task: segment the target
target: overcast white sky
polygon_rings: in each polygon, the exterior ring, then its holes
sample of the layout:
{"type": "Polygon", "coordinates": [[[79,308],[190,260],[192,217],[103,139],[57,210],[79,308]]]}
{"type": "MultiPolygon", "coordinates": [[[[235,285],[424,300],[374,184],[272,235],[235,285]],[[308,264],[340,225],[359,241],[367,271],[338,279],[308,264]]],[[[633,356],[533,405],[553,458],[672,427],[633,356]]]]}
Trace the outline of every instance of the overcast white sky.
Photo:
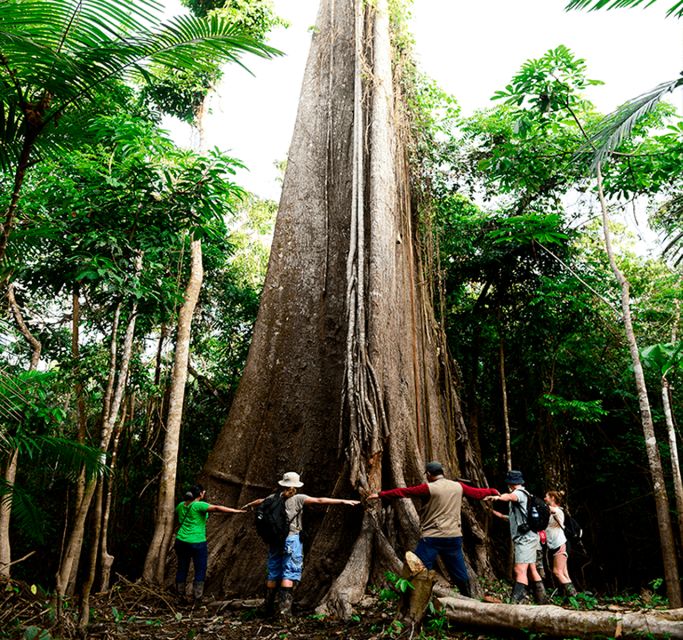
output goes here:
{"type": "MultiPolygon", "coordinates": [[[[455,95],[466,114],[489,105],[490,96],[505,85],[526,59],[540,56],[549,49],[564,44],[588,63],[589,77],[605,81],[606,85],[591,89],[589,96],[600,109],[606,111],[663,81],[674,79],[683,69],[683,22],[665,17],[665,10],[674,0],[660,0],[653,8],[594,12],[563,12],[566,0],[414,0],[412,25],[420,67],[447,91],[455,95]]],[[[237,175],[239,184],[263,197],[279,199],[279,187],[274,163],[286,158],[295,118],[300,87],[311,37],[308,28],[315,23],[319,0],[274,0],[276,11],[291,23],[290,29],[279,29],[272,35],[271,44],[286,53],[285,57],[267,61],[244,59],[254,76],[234,66],[227,69],[225,79],[212,105],[207,130],[208,144],[228,151],[247,165],[251,171],[237,175]]],[[[166,0],[170,12],[181,10],[178,0],[166,0]]],[[[680,107],[683,101],[680,91],[675,100],[680,107]]],[[[182,133],[174,126],[174,130],[182,143],[182,133]]]]}

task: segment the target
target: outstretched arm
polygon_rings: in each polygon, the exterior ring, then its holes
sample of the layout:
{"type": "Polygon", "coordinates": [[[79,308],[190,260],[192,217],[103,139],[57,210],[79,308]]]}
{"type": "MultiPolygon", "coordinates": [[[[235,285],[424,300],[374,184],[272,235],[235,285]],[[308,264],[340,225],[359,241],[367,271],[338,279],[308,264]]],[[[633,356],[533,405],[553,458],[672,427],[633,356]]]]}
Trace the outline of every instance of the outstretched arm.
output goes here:
{"type": "Polygon", "coordinates": [[[356,506],[360,504],[360,500],[337,499],[326,497],[307,497],[304,502],[304,505],[337,505],[356,506]]]}
{"type": "Polygon", "coordinates": [[[233,513],[243,513],[246,511],[243,509],[237,509],[224,506],[220,505],[210,505],[206,511],[212,512],[233,513]]]}
{"type": "Polygon", "coordinates": [[[256,499],[242,506],[243,510],[252,508],[259,505],[260,504],[266,499],[264,498],[260,498],[262,499],[256,499]]]}
{"type": "Polygon", "coordinates": [[[483,498],[483,500],[487,502],[497,500],[505,502],[517,502],[518,500],[517,496],[513,493],[507,493],[500,495],[490,495],[483,498]]]}
{"type": "Polygon", "coordinates": [[[498,496],[499,494],[498,489],[484,488],[477,488],[460,482],[463,489],[463,493],[466,497],[475,499],[480,500],[485,498],[489,496],[498,496]]]}
{"type": "Polygon", "coordinates": [[[367,500],[404,498],[421,497],[429,497],[430,494],[427,482],[419,485],[414,486],[383,491],[371,494],[367,496],[367,500]]]}

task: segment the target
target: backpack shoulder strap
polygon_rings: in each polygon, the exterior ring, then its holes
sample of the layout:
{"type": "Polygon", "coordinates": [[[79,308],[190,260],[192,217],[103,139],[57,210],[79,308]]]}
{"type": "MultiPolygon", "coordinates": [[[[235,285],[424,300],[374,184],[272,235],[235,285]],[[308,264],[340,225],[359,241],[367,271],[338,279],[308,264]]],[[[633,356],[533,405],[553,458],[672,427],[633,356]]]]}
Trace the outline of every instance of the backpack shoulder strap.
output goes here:
{"type": "MultiPolygon", "coordinates": [[[[525,514],[524,510],[519,502],[519,500],[514,500],[516,501],[510,501],[513,506],[517,507],[522,514],[525,514]]],[[[530,498],[530,494],[523,488],[521,488],[521,492],[522,491],[530,498]]]]}
{"type": "Polygon", "coordinates": [[[189,515],[191,508],[192,503],[189,504],[191,505],[186,505],[186,509],[182,519],[181,518],[178,528],[179,532],[182,527],[182,526],[189,515]]]}
{"type": "MultiPolygon", "coordinates": [[[[303,511],[304,506],[302,503],[302,505],[299,509],[288,521],[288,525],[290,525],[303,511]]],[[[286,501],[287,500],[283,499],[283,506],[286,501]]]]}

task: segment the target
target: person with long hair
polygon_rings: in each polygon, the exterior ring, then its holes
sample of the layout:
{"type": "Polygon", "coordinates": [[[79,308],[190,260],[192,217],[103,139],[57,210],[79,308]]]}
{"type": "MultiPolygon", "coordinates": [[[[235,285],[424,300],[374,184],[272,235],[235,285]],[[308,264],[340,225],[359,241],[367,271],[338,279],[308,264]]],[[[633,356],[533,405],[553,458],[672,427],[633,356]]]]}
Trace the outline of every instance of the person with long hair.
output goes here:
{"type": "Polygon", "coordinates": [[[544,500],[549,507],[551,514],[548,526],[546,530],[547,544],[548,551],[552,560],[552,567],[553,573],[561,589],[566,597],[576,596],[577,591],[571,580],[568,571],[568,544],[564,529],[565,515],[563,507],[563,492],[551,490],[546,493],[544,500]]]}
{"type": "Polygon", "coordinates": [[[177,505],[176,512],[180,524],[178,530],[174,547],[177,556],[176,589],[177,594],[182,601],[185,597],[187,577],[191,560],[194,567],[194,577],[192,593],[195,603],[199,603],[203,596],[208,559],[208,546],[206,534],[206,523],[210,512],[231,513],[244,513],[244,509],[236,509],[219,505],[210,504],[204,500],[206,493],[202,485],[198,484],[185,493],[184,500],[177,505]]]}

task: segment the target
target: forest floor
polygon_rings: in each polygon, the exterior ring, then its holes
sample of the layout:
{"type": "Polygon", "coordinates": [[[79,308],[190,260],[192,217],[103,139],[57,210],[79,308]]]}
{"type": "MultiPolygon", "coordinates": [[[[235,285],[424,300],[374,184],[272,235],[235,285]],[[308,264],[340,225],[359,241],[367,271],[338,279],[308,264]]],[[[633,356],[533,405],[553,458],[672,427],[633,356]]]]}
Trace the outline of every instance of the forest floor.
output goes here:
{"type": "MultiPolygon", "coordinates": [[[[356,608],[357,613],[351,621],[339,621],[316,615],[312,612],[295,611],[295,616],[287,620],[266,620],[259,615],[260,600],[215,601],[210,596],[199,606],[179,605],[175,596],[167,592],[156,591],[137,583],[121,582],[109,592],[92,596],[90,604],[91,613],[87,633],[81,635],[77,627],[78,609],[64,605],[61,623],[57,624],[50,596],[35,586],[13,581],[0,587],[0,640],[53,640],[83,638],[103,640],[115,640],[152,638],[162,640],[241,640],[252,638],[263,640],[318,640],[339,638],[346,640],[387,640],[391,639],[418,640],[489,640],[503,636],[484,635],[474,630],[456,629],[438,614],[426,617],[421,630],[407,628],[395,621],[396,602],[381,592],[366,596],[356,608]]],[[[484,599],[501,602],[494,593],[484,599]]]]}

